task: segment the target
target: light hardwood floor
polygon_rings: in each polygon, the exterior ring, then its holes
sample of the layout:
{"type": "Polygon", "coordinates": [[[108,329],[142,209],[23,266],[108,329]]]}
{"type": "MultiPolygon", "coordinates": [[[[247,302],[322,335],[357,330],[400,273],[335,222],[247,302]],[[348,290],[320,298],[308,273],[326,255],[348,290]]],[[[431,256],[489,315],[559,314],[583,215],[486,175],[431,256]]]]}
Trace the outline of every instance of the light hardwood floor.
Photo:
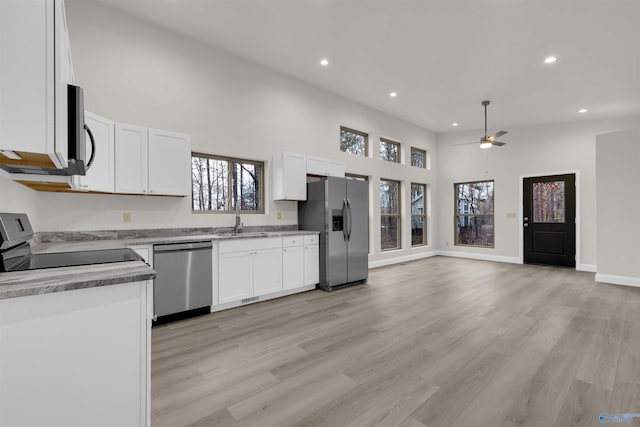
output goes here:
{"type": "Polygon", "coordinates": [[[599,426],[598,415],[604,411],[616,414],[640,412],[640,289],[595,283],[593,274],[549,267],[505,264],[443,257],[432,258],[371,270],[368,284],[331,292],[313,291],[178,322],[154,328],[152,342],[152,426],[358,426],[375,425],[413,427],[424,426],[599,426]]]}

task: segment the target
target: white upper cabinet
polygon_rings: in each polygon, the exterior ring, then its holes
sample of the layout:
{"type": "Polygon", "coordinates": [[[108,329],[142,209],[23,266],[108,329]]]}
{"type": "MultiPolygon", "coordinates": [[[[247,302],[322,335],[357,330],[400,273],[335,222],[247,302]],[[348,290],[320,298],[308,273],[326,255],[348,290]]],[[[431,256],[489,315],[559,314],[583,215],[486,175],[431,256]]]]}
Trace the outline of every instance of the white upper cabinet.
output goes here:
{"type": "Polygon", "coordinates": [[[115,193],[184,196],[190,194],[190,136],[184,134],[120,123],[115,123],[115,193]]]}
{"type": "Polygon", "coordinates": [[[190,193],[191,147],[189,135],[156,129],[149,129],[149,146],[148,150],[149,160],[149,193],[179,196],[185,196],[190,193]]]}
{"type": "MultiPolygon", "coordinates": [[[[94,138],[96,152],[93,160],[85,176],[76,175],[72,177],[74,183],[73,188],[80,191],[90,191],[112,193],[115,191],[114,169],[114,141],[115,123],[108,119],[93,113],[85,111],[85,122],[94,138]]],[[[92,151],[89,135],[86,135],[86,148],[87,162],[91,155],[92,151]]]]}
{"type": "Polygon", "coordinates": [[[345,167],[344,163],[339,161],[327,160],[326,162],[326,166],[327,176],[340,177],[345,177],[345,167]]]}
{"type": "Polygon", "coordinates": [[[0,151],[5,151],[8,156],[0,154],[0,162],[7,163],[10,157],[17,157],[19,165],[33,165],[62,168],[67,166],[68,151],[67,124],[67,84],[73,82],[68,35],[63,0],[1,0],[0,5],[0,62],[3,68],[0,77],[0,151]]]}
{"type": "Polygon", "coordinates": [[[326,162],[324,159],[315,157],[308,156],[306,162],[306,169],[307,167],[306,173],[312,175],[326,175],[326,162]]]}
{"type": "Polygon", "coordinates": [[[278,152],[273,155],[272,169],[273,185],[273,196],[274,200],[306,200],[306,155],[287,152],[278,152]]]}
{"type": "Polygon", "coordinates": [[[148,132],[147,128],[138,126],[120,123],[115,123],[115,190],[117,193],[134,194],[147,194],[148,190],[148,132]]]}
{"type": "Polygon", "coordinates": [[[306,173],[312,175],[328,176],[343,177],[345,176],[345,167],[343,162],[331,160],[315,157],[307,156],[306,167],[307,168],[306,173]]]}

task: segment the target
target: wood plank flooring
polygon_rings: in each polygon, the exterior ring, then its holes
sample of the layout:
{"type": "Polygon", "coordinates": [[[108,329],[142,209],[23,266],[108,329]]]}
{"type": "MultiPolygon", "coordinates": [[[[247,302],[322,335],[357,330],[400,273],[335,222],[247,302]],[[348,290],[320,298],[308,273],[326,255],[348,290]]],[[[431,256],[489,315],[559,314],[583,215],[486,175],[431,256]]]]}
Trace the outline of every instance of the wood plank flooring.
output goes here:
{"type": "Polygon", "coordinates": [[[598,414],[605,411],[613,414],[640,412],[640,289],[595,283],[593,274],[549,267],[505,264],[443,257],[432,258],[371,270],[368,284],[327,293],[314,291],[207,315],[154,328],[152,339],[152,426],[393,426],[412,427],[435,426],[599,426],[598,414]]]}

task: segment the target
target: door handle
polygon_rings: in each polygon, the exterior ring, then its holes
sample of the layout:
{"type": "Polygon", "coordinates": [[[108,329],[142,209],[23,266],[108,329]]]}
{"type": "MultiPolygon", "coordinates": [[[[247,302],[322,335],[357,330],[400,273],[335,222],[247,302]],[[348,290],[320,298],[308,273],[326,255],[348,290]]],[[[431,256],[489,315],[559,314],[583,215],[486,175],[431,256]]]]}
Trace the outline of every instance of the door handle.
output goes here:
{"type": "Polygon", "coordinates": [[[351,206],[350,201],[347,197],[347,203],[348,219],[348,223],[347,240],[350,241],[351,234],[352,228],[352,223],[351,206]]]}
{"type": "Polygon", "coordinates": [[[343,205],[342,212],[343,216],[342,218],[342,222],[343,240],[345,241],[349,240],[347,238],[347,229],[346,225],[347,217],[347,203],[346,199],[343,199],[343,205]]]}
{"type": "Polygon", "coordinates": [[[85,124],[84,125],[84,129],[88,135],[91,143],[92,151],[90,158],[86,165],[86,171],[90,168],[93,163],[95,156],[96,149],[96,145],[94,137],[89,127],[85,124]]]}
{"type": "Polygon", "coordinates": [[[526,228],[530,225],[528,223],[524,223],[523,226],[524,227],[526,228]]]}

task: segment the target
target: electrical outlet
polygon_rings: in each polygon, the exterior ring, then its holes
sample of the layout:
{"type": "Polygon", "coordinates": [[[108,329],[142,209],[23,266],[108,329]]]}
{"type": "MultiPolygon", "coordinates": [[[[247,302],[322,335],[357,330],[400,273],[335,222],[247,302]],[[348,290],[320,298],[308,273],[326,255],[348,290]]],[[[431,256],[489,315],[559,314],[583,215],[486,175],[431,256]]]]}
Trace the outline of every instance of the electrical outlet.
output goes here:
{"type": "Polygon", "coordinates": [[[277,212],[277,216],[276,214],[277,220],[281,220],[282,218],[282,214],[281,212],[277,212]]]}
{"type": "Polygon", "coordinates": [[[123,212],[123,222],[126,223],[130,223],[132,219],[132,217],[131,212],[123,212]]]}

